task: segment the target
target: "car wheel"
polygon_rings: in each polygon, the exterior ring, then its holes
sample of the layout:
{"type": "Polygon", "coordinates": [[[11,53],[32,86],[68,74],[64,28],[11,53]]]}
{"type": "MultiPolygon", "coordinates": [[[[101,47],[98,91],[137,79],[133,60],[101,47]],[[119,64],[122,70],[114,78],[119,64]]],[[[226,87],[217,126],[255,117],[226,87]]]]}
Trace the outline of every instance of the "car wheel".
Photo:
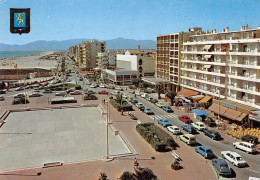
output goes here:
{"type": "Polygon", "coordinates": [[[214,140],[214,137],[211,137],[212,140],[214,140]]]}
{"type": "Polygon", "coordinates": [[[235,166],[236,166],[234,162],[231,163],[235,166]]]}

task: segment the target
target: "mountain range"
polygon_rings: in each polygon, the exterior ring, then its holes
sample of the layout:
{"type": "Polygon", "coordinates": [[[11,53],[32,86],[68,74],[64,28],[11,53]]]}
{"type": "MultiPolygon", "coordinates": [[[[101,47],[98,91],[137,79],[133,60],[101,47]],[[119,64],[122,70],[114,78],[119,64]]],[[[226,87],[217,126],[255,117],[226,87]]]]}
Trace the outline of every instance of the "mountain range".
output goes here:
{"type": "MultiPolygon", "coordinates": [[[[71,40],[55,41],[57,40],[50,41],[40,40],[36,41],[26,44],[22,45],[18,45],[16,44],[12,45],[1,43],[0,44],[0,51],[30,51],[51,50],[68,50],[69,47],[79,44],[83,41],[89,41],[93,39],[69,39],[71,40]]],[[[110,40],[105,40],[106,42],[106,49],[110,50],[115,49],[137,49],[138,45],[140,45],[142,50],[143,49],[156,49],[156,41],[152,40],[137,40],[121,38],[118,38],[110,40]]]]}

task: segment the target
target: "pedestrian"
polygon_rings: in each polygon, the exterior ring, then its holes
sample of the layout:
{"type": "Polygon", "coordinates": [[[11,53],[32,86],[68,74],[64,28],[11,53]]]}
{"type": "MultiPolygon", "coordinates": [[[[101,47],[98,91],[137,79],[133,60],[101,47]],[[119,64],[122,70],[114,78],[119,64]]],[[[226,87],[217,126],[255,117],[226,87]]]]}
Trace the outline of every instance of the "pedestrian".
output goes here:
{"type": "Polygon", "coordinates": [[[138,167],[138,163],[136,157],[134,160],[134,167],[138,167]]]}
{"type": "Polygon", "coordinates": [[[122,116],[124,111],[122,107],[121,112],[121,114],[122,116]]]}

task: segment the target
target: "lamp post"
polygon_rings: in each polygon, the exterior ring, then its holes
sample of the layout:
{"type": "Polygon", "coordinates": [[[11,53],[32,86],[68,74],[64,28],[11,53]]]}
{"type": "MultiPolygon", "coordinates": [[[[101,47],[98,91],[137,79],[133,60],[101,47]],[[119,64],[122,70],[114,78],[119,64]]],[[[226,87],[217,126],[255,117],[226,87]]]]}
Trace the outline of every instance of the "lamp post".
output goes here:
{"type": "Polygon", "coordinates": [[[106,136],[106,140],[107,148],[106,146],[107,150],[107,154],[106,158],[109,159],[109,146],[108,142],[109,144],[108,139],[108,122],[110,117],[109,108],[109,102],[107,102],[107,118],[106,129],[107,135],[106,136]]]}

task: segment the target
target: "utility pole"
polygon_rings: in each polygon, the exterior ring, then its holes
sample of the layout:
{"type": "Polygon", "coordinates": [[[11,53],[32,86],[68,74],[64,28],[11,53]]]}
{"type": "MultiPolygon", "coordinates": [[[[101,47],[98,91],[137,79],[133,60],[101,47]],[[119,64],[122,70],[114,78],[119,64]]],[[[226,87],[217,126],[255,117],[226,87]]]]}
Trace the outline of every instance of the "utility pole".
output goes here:
{"type": "Polygon", "coordinates": [[[109,103],[107,100],[107,120],[106,127],[107,125],[106,129],[107,133],[106,139],[107,149],[107,154],[106,158],[109,159],[109,146],[108,142],[109,144],[108,139],[108,123],[110,115],[109,110],[109,103]]]}

